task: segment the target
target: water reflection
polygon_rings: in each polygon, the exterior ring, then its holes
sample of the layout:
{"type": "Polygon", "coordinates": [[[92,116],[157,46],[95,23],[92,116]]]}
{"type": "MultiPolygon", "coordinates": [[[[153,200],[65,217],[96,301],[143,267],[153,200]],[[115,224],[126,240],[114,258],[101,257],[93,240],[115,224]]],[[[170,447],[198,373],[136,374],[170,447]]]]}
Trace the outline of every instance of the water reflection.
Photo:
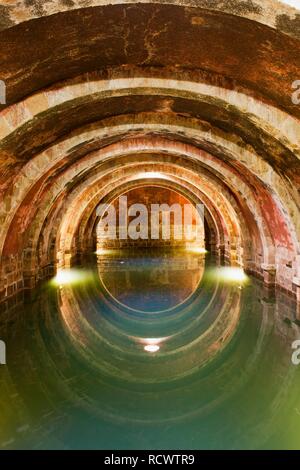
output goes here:
{"type": "Polygon", "coordinates": [[[157,312],[168,311],[180,306],[190,298],[196,290],[203,276],[205,261],[204,256],[192,256],[184,252],[174,253],[171,258],[169,253],[157,253],[151,251],[146,258],[143,253],[135,252],[135,256],[125,257],[121,254],[98,255],[97,259],[98,269],[101,286],[113,301],[119,303],[121,307],[142,312],[157,312]]]}
{"type": "Polygon", "coordinates": [[[98,260],[99,279],[80,286],[75,289],[71,286],[63,286],[60,292],[60,312],[64,321],[64,326],[78,352],[96,369],[100,369],[104,374],[121,382],[144,383],[169,382],[192,374],[224,348],[236,329],[240,313],[240,290],[236,289],[229,290],[221,282],[210,282],[203,278],[204,268],[204,257],[178,256],[166,259],[160,257],[135,260],[122,258],[98,260]],[[118,300],[126,291],[127,285],[130,290],[126,298],[127,306],[118,300]],[[147,352],[159,352],[158,357],[147,362],[147,352]],[[111,274],[115,274],[116,282],[110,282],[110,292],[104,284],[105,278],[106,284],[114,278],[111,274]],[[156,309],[150,310],[151,298],[156,309]],[[168,306],[167,299],[171,308],[162,308],[168,306]],[[114,295],[110,294],[114,288],[114,295]]]}
{"type": "Polygon", "coordinates": [[[2,313],[0,318],[1,334],[7,345],[7,366],[0,367],[0,446],[4,448],[121,448],[295,448],[300,446],[300,423],[299,370],[291,364],[291,345],[294,339],[300,338],[299,328],[295,322],[295,307],[279,292],[276,299],[266,291],[259,281],[252,279],[241,287],[240,282],[227,283],[217,270],[212,277],[212,268],[202,254],[153,255],[139,260],[126,254],[99,258],[95,269],[90,269],[84,282],[59,282],[57,287],[47,286],[36,293],[36,299],[24,306],[20,305],[2,313]]]}

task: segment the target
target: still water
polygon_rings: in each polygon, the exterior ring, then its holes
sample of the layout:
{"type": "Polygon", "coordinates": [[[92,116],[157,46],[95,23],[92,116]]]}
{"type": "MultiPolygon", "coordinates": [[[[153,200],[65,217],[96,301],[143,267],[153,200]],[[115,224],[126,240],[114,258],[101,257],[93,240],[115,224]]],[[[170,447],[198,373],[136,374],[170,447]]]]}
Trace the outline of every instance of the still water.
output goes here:
{"type": "Polygon", "coordinates": [[[295,305],[283,293],[271,294],[257,279],[244,277],[240,271],[217,267],[213,261],[201,254],[181,252],[175,254],[159,252],[143,255],[118,252],[103,254],[80,268],[59,274],[57,278],[45,284],[28,300],[0,313],[0,338],[7,343],[7,366],[0,366],[0,448],[13,449],[300,449],[300,367],[292,364],[292,342],[300,337],[295,305]]]}

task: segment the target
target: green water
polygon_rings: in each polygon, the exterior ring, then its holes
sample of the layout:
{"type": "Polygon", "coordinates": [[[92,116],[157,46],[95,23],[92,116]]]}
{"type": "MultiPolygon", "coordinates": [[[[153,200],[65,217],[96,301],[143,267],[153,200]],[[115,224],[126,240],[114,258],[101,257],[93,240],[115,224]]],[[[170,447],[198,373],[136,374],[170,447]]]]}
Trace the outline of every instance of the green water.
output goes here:
{"type": "Polygon", "coordinates": [[[7,343],[7,366],[0,365],[0,447],[6,449],[262,449],[300,449],[300,367],[292,364],[292,342],[300,337],[300,329],[297,325],[295,305],[281,292],[276,297],[266,290],[258,280],[249,277],[248,281],[231,280],[229,270],[224,277],[212,262],[200,255],[189,253],[166,254],[158,252],[145,257],[123,253],[104,255],[54,282],[47,282],[24,304],[20,302],[0,313],[0,338],[7,343]]]}

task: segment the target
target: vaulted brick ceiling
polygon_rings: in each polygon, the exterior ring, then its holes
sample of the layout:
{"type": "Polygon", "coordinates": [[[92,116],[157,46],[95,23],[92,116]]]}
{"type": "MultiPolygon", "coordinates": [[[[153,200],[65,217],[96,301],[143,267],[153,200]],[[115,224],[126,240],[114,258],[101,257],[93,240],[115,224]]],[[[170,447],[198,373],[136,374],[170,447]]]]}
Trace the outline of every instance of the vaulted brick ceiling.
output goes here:
{"type": "Polygon", "coordinates": [[[178,1],[107,2],[103,1],[36,1],[0,2],[1,30],[0,77],[6,84],[6,105],[1,106],[0,126],[1,204],[0,212],[1,294],[3,298],[23,286],[30,287],[46,274],[49,266],[67,264],[77,250],[81,250],[94,222],[95,208],[101,199],[135,184],[148,184],[154,171],[159,173],[161,182],[202,200],[206,205],[215,224],[218,241],[230,258],[269,281],[275,273],[276,283],[299,296],[300,257],[300,183],[300,106],[292,102],[293,83],[300,78],[300,12],[276,0],[178,1]]]}

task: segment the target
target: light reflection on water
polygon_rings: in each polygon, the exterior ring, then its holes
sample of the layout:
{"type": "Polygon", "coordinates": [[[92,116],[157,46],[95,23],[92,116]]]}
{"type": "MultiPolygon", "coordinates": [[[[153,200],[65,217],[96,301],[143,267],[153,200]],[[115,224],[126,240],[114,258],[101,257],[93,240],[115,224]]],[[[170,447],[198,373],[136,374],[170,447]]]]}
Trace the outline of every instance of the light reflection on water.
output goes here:
{"type": "Polygon", "coordinates": [[[116,253],[98,256],[95,268],[78,269],[59,274],[55,287],[52,282],[40,289],[31,302],[2,313],[0,317],[1,337],[7,344],[7,366],[0,367],[0,448],[89,448],[124,449],[146,448],[150,449],[245,448],[300,448],[300,424],[299,369],[291,363],[291,345],[300,335],[294,304],[279,292],[276,299],[257,280],[243,277],[241,271],[207,265],[204,255],[192,253],[154,254],[144,257],[116,253]]]}
{"type": "Polygon", "coordinates": [[[97,256],[97,263],[101,287],[114,303],[118,302],[121,307],[139,312],[162,313],[179,307],[189,299],[197,289],[204,274],[205,256],[190,256],[180,252],[172,257],[168,253],[160,254],[160,256],[136,257],[127,258],[115,256],[97,256]],[[183,274],[188,271],[188,276],[183,274]]]}

